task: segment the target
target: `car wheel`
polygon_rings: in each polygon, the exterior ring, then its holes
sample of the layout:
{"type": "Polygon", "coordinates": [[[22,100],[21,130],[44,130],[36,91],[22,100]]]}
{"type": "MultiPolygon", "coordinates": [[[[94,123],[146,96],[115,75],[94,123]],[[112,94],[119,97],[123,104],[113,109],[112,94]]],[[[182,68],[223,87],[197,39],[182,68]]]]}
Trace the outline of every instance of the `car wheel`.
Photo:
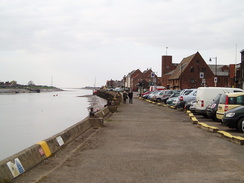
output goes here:
{"type": "Polygon", "coordinates": [[[161,99],[159,98],[155,100],[157,101],[156,102],[160,103],[161,101],[161,99]]]}
{"type": "Polygon", "coordinates": [[[216,116],[216,111],[213,115],[212,120],[215,121],[219,121],[216,116]]]}
{"type": "Polygon", "coordinates": [[[201,115],[205,118],[208,118],[208,115],[207,114],[203,114],[201,115]]]}
{"type": "Polygon", "coordinates": [[[242,129],[242,123],[244,122],[244,118],[240,118],[242,119],[239,119],[237,125],[237,129],[239,132],[243,132],[242,129]]]}

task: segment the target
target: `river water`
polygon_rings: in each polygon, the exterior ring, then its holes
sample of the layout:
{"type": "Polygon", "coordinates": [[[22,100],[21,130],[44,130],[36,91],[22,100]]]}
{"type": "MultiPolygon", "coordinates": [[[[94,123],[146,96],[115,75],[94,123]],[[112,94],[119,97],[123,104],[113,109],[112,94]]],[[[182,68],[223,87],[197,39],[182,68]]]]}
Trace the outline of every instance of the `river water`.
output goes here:
{"type": "Polygon", "coordinates": [[[0,161],[36,143],[52,136],[56,134],[78,122],[87,117],[89,113],[88,109],[91,103],[90,99],[86,97],[79,97],[77,96],[91,95],[93,90],[75,89],[65,89],[65,91],[54,92],[34,93],[3,94],[0,94],[0,161]]]}

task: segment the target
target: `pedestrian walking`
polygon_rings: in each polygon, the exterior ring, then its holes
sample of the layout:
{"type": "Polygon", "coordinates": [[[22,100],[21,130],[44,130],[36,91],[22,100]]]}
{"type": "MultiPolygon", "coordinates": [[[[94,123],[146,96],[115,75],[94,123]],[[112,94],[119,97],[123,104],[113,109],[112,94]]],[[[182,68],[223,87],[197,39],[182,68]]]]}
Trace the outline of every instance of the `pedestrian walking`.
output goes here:
{"type": "Polygon", "coordinates": [[[127,92],[125,90],[123,93],[123,103],[126,103],[126,99],[128,98],[127,92]]]}
{"type": "Polygon", "coordinates": [[[132,98],[133,100],[133,91],[131,89],[130,92],[128,94],[129,99],[129,103],[132,104],[133,102],[132,98]]]}

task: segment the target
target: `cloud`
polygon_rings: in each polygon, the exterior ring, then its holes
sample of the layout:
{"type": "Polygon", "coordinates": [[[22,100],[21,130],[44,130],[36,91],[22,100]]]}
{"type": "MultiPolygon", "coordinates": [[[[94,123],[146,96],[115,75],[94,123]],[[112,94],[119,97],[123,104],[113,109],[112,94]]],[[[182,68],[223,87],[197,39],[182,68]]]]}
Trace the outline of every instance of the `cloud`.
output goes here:
{"type": "Polygon", "coordinates": [[[233,1],[225,0],[220,2],[216,0],[197,1],[189,0],[184,1],[176,0],[155,0],[151,1],[141,0],[127,0],[121,1],[113,0],[66,0],[40,1],[0,0],[0,15],[1,19],[0,38],[0,62],[5,68],[3,72],[1,68],[0,80],[10,80],[10,78],[24,82],[33,74],[32,80],[41,83],[49,83],[52,74],[59,86],[66,85],[92,85],[95,77],[100,85],[105,84],[107,79],[120,79],[134,69],[140,68],[141,70],[152,68],[160,74],[161,55],[166,53],[164,48],[168,47],[168,54],[172,54],[174,62],[179,62],[185,57],[199,51],[206,60],[212,56],[219,56],[219,63],[229,64],[234,62],[235,48],[236,43],[239,50],[244,47],[242,34],[244,30],[242,23],[244,19],[243,11],[244,1],[240,0],[233,1]],[[14,65],[23,69],[9,74],[14,65]]]}

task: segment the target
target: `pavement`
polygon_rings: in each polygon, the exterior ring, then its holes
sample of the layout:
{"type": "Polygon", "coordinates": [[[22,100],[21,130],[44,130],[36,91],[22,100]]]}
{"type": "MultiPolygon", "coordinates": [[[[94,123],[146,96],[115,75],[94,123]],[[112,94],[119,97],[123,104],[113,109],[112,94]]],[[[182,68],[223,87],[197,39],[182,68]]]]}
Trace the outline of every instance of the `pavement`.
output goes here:
{"type": "Polygon", "coordinates": [[[186,113],[166,107],[151,104],[135,97],[132,104],[122,104],[118,107],[118,111],[105,121],[104,127],[96,129],[91,129],[66,146],[57,153],[36,167],[15,179],[13,182],[50,183],[68,182],[77,183],[149,183],[167,183],[216,182],[214,183],[231,182],[244,182],[244,147],[230,142],[219,137],[214,133],[203,130],[194,125],[186,113]]]}

